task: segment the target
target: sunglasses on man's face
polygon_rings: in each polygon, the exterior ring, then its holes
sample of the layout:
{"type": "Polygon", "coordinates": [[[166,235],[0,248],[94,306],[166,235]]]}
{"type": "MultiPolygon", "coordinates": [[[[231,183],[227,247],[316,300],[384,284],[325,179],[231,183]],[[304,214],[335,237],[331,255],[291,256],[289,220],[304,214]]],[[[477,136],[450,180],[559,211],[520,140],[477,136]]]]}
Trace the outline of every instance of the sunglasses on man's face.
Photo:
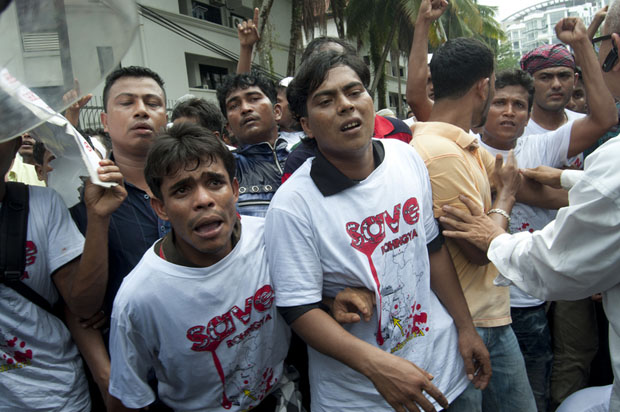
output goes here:
{"type": "Polygon", "coordinates": [[[607,56],[604,61],[601,69],[605,72],[610,72],[618,60],[618,49],[611,35],[605,35],[603,36],[597,37],[592,40],[593,44],[606,40],[612,40],[612,49],[607,56]]]}

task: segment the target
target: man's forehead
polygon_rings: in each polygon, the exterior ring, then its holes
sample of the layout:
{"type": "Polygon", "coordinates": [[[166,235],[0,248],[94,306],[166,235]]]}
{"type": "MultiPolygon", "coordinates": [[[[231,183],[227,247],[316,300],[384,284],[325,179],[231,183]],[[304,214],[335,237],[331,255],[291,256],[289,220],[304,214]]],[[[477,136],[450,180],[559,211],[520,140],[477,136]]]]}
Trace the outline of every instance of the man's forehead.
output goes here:
{"type": "Polygon", "coordinates": [[[345,65],[338,65],[329,69],[326,73],[322,81],[317,88],[311,93],[311,97],[318,93],[321,93],[325,89],[334,87],[336,84],[340,87],[348,87],[357,84],[363,84],[357,73],[349,66],[345,65]]]}
{"type": "Polygon", "coordinates": [[[265,94],[260,87],[256,86],[249,86],[245,88],[236,88],[231,90],[228,94],[226,100],[227,101],[244,97],[249,95],[258,94],[265,96],[265,94]]]}
{"type": "Polygon", "coordinates": [[[149,77],[140,77],[124,76],[115,81],[110,88],[110,94],[115,97],[122,94],[143,95],[156,95],[163,98],[164,94],[163,90],[155,80],[149,77]]]}
{"type": "Polygon", "coordinates": [[[206,174],[221,174],[225,177],[228,177],[228,174],[221,159],[214,154],[212,157],[204,155],[200,160],[196,158],[182,163],[176,163],[170,166],[168,170],[168,174],[162,178],[162,183],[172,185],[179,181],[195,177],[201,177],[206,174]]]}
{"type": "Polygon", "coordinates": [[[502,88],[497,88],[496,90],[495,99],[508,98],[528,100],[528,95],[529,97],[527,90],[523,86],[519,85],[509,85],[502,88]]]}
{"type": "Polygon", "coordinates": [[[534,77],[538,77],[544,75],[566,74],[570,74],[573,75],[574,71],[570,68],[563,66],[558,66],[556,67],[551,67],[540,70],[534,73],[534,77]]]}

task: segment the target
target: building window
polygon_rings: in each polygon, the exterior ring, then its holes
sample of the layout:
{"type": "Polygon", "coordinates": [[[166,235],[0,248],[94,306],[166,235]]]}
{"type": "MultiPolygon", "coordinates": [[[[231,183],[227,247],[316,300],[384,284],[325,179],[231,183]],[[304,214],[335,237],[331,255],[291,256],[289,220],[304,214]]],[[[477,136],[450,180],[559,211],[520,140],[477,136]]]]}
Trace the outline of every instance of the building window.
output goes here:
{"type": "Polygon", "coordinates": [[[389,106],[395,108],[399,107],[398,106],[398,95],[397,93],[389,92],[389,106]]]}
{"type": "Polygon", "coordinates": [[[192,16],[196,18],[208,21],[214,23],[222,25],[222,17],[221,8],[213,6],[197,1],[192,1],[192,16]]]}
{"type": "Polygon", "coordinates": [[[228,70],[226,68],[208,65],[203,64],[199,64],[199,68],[201,83],[202,88],[216,90],[218,86],[222,83],[223,78],[228,74],[228,70]]]}
{"type": "Polygon", "coordinates": [[[400,75],[402,78],[404,75],[404,69],[403,67],[398,65],[398,62],[390,62],[391,70],[391,76],[396,77],[397,77],[400,75]]]}
{"type": "Polygon", "coordinates": [[[215,90],[222,81],[222,78],[228,74],[234,72],[236,62],[230,61],[199,55],[185,53],[186,64],[188,79],[188,86],[191,88],[197,88],[215,90]]]}

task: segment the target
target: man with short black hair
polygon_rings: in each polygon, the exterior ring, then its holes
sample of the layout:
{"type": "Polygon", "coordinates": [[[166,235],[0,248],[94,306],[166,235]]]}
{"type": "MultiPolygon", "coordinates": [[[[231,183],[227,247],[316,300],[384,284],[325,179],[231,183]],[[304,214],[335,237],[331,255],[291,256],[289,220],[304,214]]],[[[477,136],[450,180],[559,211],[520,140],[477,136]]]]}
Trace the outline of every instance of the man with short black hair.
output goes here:
{"type": "MultiPolygon", "coordinates": [[[[169,227],[164,221],[159,220],[149,204],[150,191],[143,175],[144,164],[148,150],[156,134],[165,128],[167,121],[165,93],[162,80],[156,73],[145,67],[131,66],[113,71],[106,79],[104,90],[104,111],[101,116],[104,129],[110,136],[112,144],[112,153],[111,158],[119,168],[124,178],[128,194],[126,201],[113,213],[110,225],[109,257],[110,261],[108,285],[105,291],[106,296],[104,310],[108,315],[111,311],[113,299],[124,277],[138,262],[146,249],[157,239],[167,233],[169,227]],[[141,229],[136,231],[136,225],[141,229]]],[[[72,214],[81,231],[85,231],[87,224],[85,204],[81,203],[72,208],[72,214]]]]}
{"type": "Polygon", "coordinates": [[[287,142],[278,136],[278,125],[282,112],[277,100],[277,95],[274,83],[257,72],[226,76],[216,91],[221,111],[227,119],[227,128],[239,142],[239,146],[234,152],[237,162],[236,176],[240,186],[238,207],[239,213],[243,215],[264,216],[271,199],[281,183],[284,164],[288,155],[287,142]]]}
{"type": "Polygon", "coordinates": [[[160,136],[153,146],[145,165],[145,178],[154,196],[150,201],[159,217],[172,223],[172,231],[153,245],[121,286],[114,305],[110,346],[112,362],[110,386],[110,411],[147,407],[156,398],[148,383],[148,371],[154,368],[159,382],[157,390],[164,403],[176,410],[267,410],[273,411],[278,400],[269,395],[284,382],[283,361],[288,349],[289,332],[273,305],[274,295],[265,258],[261,219],[250,217],[238,218],[235,209],[239,186],[235,178],[235,160],[223,143],[205,129],[188,123],[175,126],[160,136]]]}
{"type": "Polygon", "coordinates": [[[356,56],[334,52],[323,52],[311,57],[288,87],[287,96],[292,109],[299,116],[306,135],[317,142],[317,155],[305,162],[276,193],[267,215],[265,232],[269,262],[277,293],[276,304],[289,324],[310,345],[309,358],[313,411],[406,410],[445,408],[466,386],[467,376],[478,386],[485,387],[490,375],[487,351],[475,331],[452,265],[432,214],[430,188],[426,170],[418,155],[408,145],[393,139],[372,140],[375,114],[372,100],[366,89],[370,76],[367,65],[356,56]],[[375,297],[377,311],[369,321],[342,328],[319,309],[318,304],[324,296],[334,296],[349,285],[368,288],[375,297]],[[395,181],[392,176],[407,174],[407,184],[395,181]]]}
{"type": "Polygon", "coordinates": [[[173,109],[171,116],[171,121],[175,124],[186,121],[198,124],[203,127],[211,131],[217,137],[221,138],[224,123],[224,119],[220,110],[216,104],[201,98],[190,97],[177,103],[173,109]]]}
{"type": "MultiPolygon", "coordinates": [[[[153,71],[145,67],[132,66],[114,70],[106,79],[104,90],[104,112],[100,114],[105,131],[109,134],[112,145],[111,159],[116,163],[123,177],[128,197],[111,215],[108,240],[101,246],[101,254],[106,254],[109,262],[108,271],[103,278],[105,286],[96,291],[104,296],[103,311],[106,316],[110,315],[114,299],[123,279],[138,263],[146,250],[158,239],[169,231],[169,223],[159,218],[150,206],[151,194],[143,174],[147,153],[156,135],[167,125],[166,98],[162,79],[153,71]]],[[[89,338],[94,340],[78,345],[102,393],[106,394],[109,376],[109,358],[105,349],[108,339],[91,333],[89,338]]],[[[90,223],[87,218],[85,205],[82,201],[71,209],[71,213],[80,230],[84,233],[90,223]]]]}
{"type": "Polygon", "coordinates": [[[568,121],[584,117],[577,113],[565,110],[566,106],[570,100],[573,89],[577,81],[575,60],[564,44],[546,44],[538,47],[525,54],[520,61],[521,69],[533,76],[535,89],[533,111],[524,134],[538,134],[557,129],[568,121]]]}

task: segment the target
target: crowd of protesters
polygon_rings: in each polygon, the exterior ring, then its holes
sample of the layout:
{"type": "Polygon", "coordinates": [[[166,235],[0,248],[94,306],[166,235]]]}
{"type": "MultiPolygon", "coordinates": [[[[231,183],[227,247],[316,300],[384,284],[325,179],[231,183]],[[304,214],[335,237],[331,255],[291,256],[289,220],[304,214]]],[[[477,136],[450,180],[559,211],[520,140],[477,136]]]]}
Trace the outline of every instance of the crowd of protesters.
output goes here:
{"type": "MultiPolygon", "coordinates": [[[[469,38],[451,39],[436,49],[428,65],[428,30],[447,8],[446,0],[421,0],[409,59],[406,97],[412,114],[402,121],[386,111],[377,114],[369,92],[370,71],[353,46],[340,38],[320,37],[309,43],[294,77],[275,82],[250,69],[253,48],[259,39],[258,14],[238,26],[241,54],[236,74],[228,75],[217,88],[217,102],[186,95],[177,101],[168,120],[164,80],[151,68],[134,66],[116,69],[105,79],[101,130],[81,131],[101,158],[97,174],[110,188],[85,181],[79,204],[69,209],[46,183],[61,159],[30,133],[0,144],[0,334],[0,411],[112,411],[420,411],[620,411],[620,353],[620,169],[619,111],[620,87],[620,0],[601,10],[588,29],[579,18],[565,17],[554,27],[561,44],[543,45],[523,55],[518,68],[496,72],[493,51],[482,42],[469,38]],[[593,38],[601,23],[603,36],[593,38]]],[[[90,94],[68,108],[65,117],[78,128],[79,111],[90,94]]]]}

